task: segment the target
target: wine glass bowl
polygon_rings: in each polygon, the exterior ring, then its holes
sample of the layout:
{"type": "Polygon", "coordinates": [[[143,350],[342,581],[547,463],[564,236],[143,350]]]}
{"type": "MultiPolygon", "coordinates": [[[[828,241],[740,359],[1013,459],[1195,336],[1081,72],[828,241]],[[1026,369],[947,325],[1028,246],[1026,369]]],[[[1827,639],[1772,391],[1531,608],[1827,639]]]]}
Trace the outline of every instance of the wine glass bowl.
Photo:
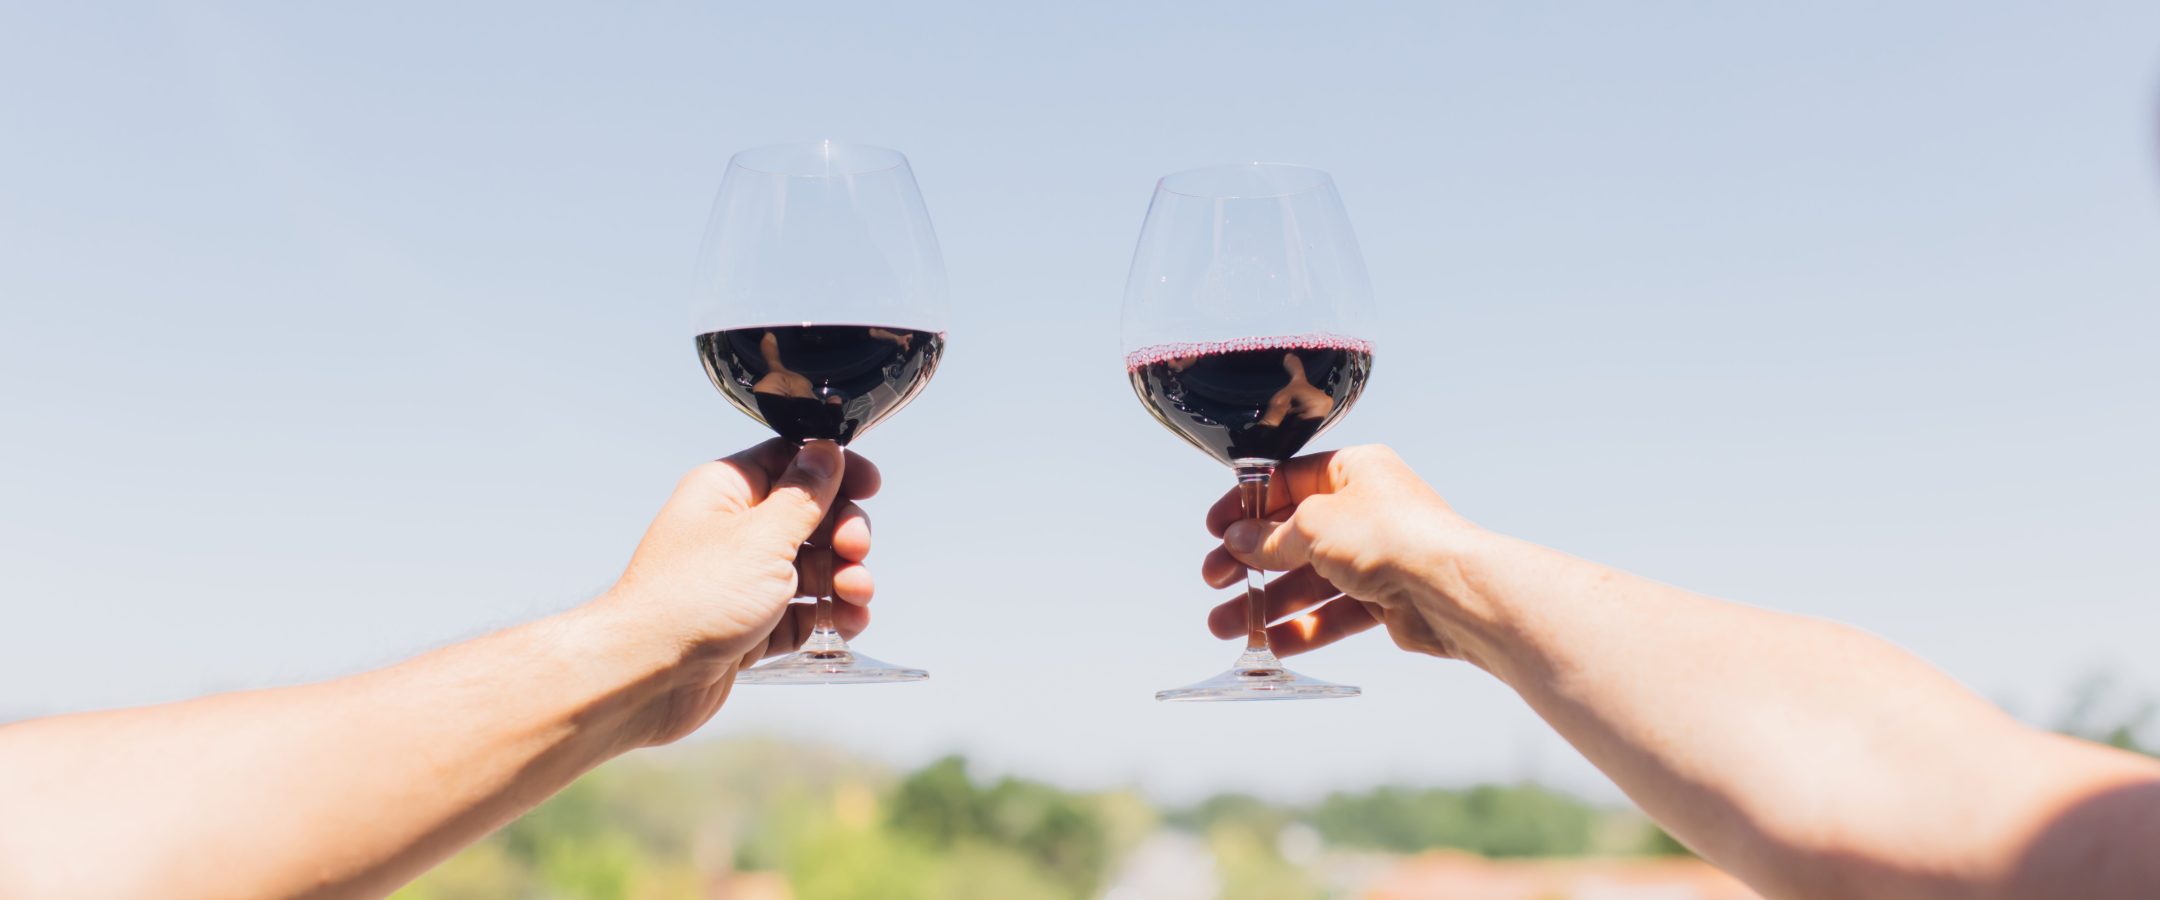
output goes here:
{"type": "MultiPolygon", "coordinates": [[[[1263,518],[1275,468],[1348,413],[1370,377],[1376,314],[1362,257],[1331,177],[1319,170],[1301,166],[1253,163],[1207,167],[1168,175],[1159,181],[1145,218],[1125,293],[1121,332],[1128,378],[1150,415],[1179,437],[1234,470],[1247,518],[1263,518]]],[[[1269,647],[1263,573],[1247,569],[1248,645],[1229,671],[1194,684],[1156,693],[1159,700],[1282,700],[1357,696],[1360,689],[1308,677],[1285,668],[1269,647]]]]}
{"type": "MultiPolygon", "coordinates": [[[[734,407],[793,443],[822,439],[846,445],[905,406],[926,387],[945,351],[946,285],[940,249],[909,164],[899,151],[859,144],[816,141],[747,149],[730,158],[706,233],[691,307],[696,347],[707,377],[734,407]]],[[[902,682],[926,679],[924,670],[889,664],[854,652],[832,625],[832,596],[816,597],[815,626],[800,650],[737,674],[737,684],[814,684],[902,682]]]]}
{"type": "Polygon", "coordinates": [[[713,207],[699,261],[691,314],[699,333],[742,325],[805,324],[903,325],[942,334],[947,316],[946,280],[939,245],[907,158],[897,150],[829,140],[779,144],[745,150],[731,158],[713,207]]]}

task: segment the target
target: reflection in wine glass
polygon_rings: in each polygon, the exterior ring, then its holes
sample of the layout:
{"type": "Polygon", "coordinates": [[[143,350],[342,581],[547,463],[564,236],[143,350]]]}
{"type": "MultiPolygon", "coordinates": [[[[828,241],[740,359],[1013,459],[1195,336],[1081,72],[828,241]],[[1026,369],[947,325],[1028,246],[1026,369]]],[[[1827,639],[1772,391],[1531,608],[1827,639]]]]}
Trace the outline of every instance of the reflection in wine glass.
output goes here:
{"type": "Polygon", "coordinates": [[[1267,410],[1257,424],[1270,427],[1280,426],[1286,416],[1294,415],[1301,420],[1323,420],[1335,407],[1334,399],[1311,383],[1307,376],[1304,364],[1295,353],[1284,353],[1282,364],[1292,380],[1270,399],[1267,410]]]}
{"type": "Polygon", "coordinates": [[[767,330],[760,340],[760,350],[767,372],[755,382],[751,389],[753,393],[788,398],[811,398],[815,396],[810,380],[787,367],[781,357],[777,335],[767,330]]]}
{"type": "Polygon", "coordinates": [[[884,328],[872,327],[867,330],[867,334],[871,337],[893,343],[903,351],[911,347],[914,335],[895,332],[884,328]]]}

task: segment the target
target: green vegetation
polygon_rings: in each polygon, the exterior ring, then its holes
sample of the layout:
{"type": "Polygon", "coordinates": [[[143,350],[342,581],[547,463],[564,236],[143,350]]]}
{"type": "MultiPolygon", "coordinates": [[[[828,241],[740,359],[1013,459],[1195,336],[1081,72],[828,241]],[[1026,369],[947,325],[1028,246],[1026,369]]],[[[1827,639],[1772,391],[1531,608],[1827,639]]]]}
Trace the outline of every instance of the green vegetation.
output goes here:
{"type": "Polygon", "coordinates": [[[1575,798],[1533,785],[1484,785],[1464,790],[1420,789],[1385,787],[1359,793],[1330,795],[1309,814],[1310,822],[1330,844],[1407,853],[1441,847],[1464,849],[1494,857],[1582,855],[1591,851],[1593,830],[1606,813],[1575,798]]]}
{"type": "Polygon", "coordinates": [[[529,814],[398,893],[402,900],[495,900],[499,898],[643,900],[702,897],[748,872],[784,882],[794,900],[1082,900],[1100,895],[1128,851],[1160,827],[1191,831],[1212,856],[1222,896],[1256,900],[1315,900],[1328,894],[1311,868],[1313,853],[1407,853],[1446,847],[1505,857],[1648,850],[1655,836],[1638,815],[1590,806],[1566,795],[1531,785],[1481,786],[1458,791],[1399,787],[1332,795],[1311,806],[1280,805],[1239,794],[1221,795],[1163,814],[1131,791],[1079,793],[1018,777],[978,778],[957,755],[901,775],[829,750],[760,741],[696,744],[626,757],[595,771],[529,814]],[[1617,842],[1596,837],[1616,830],[1626,838],[1617,842]]]}
{"type": "Polygon", "coordinates": [[[2160,703],[2148,696],[2133,701],[2126,699],[2117,678],[2109,672],[2099,672],[2086,677],[2073,692],[2067,707],[2059,718],[2055,730],[2064,734],[2151,756],[2160,756],[2160,745],[2143,739],[2160,713],[2160,703]]]}
{"type": "MultiPolygon", "coordinates": [[[[1451,849],[1498,857],[1685,854],[1687,849],[1634,810],[1601,808],[1534,784],[1482,785],[1462,789],[1392,786],[1332,794],[1311,805],[1281,804],[1242,794],[1219,794],[1187,807],[1160,812],[1130,790],[1080,794],[1019,777],[978,778],[961,757],[946,757],[903,776],[828,748],[758,741],[699,743],[627,756],[597,770],[510,826],[462,853],[396,895],[403,900],[668,900],[725,895],[744,879],[784,885],[792,900],[1081,900],[1101,895],[1127,853],[1159,828],[1188,831],[1211,858],[1220,895],[1245,900],[1316,900],[1329,895],[1328,860],[1451,849]]],[[[2095,676],[2073,694],[2056,730],[2139,752],[2156,752],[2148,735],[2160,708],[2150,701],[2127,701],[2113,680],[2095,676]]]]}
{"type": "Polygon", "coordinates": [[[827,750],[760,742],[695,745],[625,758],[595,771],[504,830],[468,850],[395,895],[403,900],[497,900],[501,898],[578,898],[582,900],[652,900],[705,897],[713,886],[744,872],[777,873],[798,900],[1079,900],[1096,895],[1117,857],[1158,825],[1148,804],[1129,792],[1075,793],[1016,777],[978,783],[957,756],[938,761],[903,778],[827,750]]]}
{"type": "Polygon", "coordinates": [[[1282,857],[1277,833],[1254,825],[1225,820],[1206,832],[1208,850],[1214,855],[1220,881],[1220,896],[1242,900],[1321,900],[1325,895],[1307,870],[1282,857]]]}
{"type": "Polygon", "coordinates": [[[895,793],[886,823],[890,830],[943,855],[965,850],[991,858],[1010,854],[1027,869],[1041,873],[1072,896],[1091,896],[1110,864],[1110,834],[1095,806],[1082,798],[1040,783],[1006,777],[987,788],[977,786],[968,776],[964,759],[951,755],[905,778],[895,793]]]}
{"type": "MultiPolygon", "coordinates": [[[[1099,896],[1127,852],[1160,827],[1190,831],[1212,857],[1220,895],[1248,900],[1316,900],[1329,894],[1322,872],[1327,854],[1408,854],[1445,848],[1498,857],[1685,854],[1685,848],[1636,812],[1602,808],[1534,784],[1482,785],[1462,789],[1392,786],[1332,794],[1309,805],[1278,804],[1243,794],[1219,794],[1187,807],[1159,812],[1132,791],[1077,793],[1020,777],[980,779],[955,755],[903,775],[826,748],[757,741],[696,744],[624,757],[588,775],[520,820],[457,856],[396,895],[403,900],[667,900],[708,897],[743,877],[784,883],[793,900],[1076,900],[1099,896]]],[[[2148,735],[2160,705],[2126,701],[2113,680],[2095,676],[2073,694],[2056,730],[2141,753],[2157,752],[2148,735]]]]}
{"type": "Polygon", "coordinates": [[[1650,824],[1639,851],[1644,855],[1655,856],[1693,856],[1694,852],[1659,826],[1650,824]]]}

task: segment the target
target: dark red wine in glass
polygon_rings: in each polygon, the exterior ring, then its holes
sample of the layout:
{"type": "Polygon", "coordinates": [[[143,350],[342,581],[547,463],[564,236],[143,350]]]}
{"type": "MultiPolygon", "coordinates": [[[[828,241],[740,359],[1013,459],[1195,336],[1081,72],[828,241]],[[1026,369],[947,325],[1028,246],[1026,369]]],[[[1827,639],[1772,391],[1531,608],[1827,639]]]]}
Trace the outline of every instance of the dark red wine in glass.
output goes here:
{"type": "Polygon", "coordinates": [[[1329,335],[1300,336],[1251,338],[1211,344],[1180,344],[1143,348],[1128,355],[1127,365],[1134,389],[1155,418],[1176,434],[1227,465],[1240,460],[1280,461],[1296,455],[1306,443],[1346,413],[1361,394],[1372,367],[1371,345],[1363,340],[1329,335]]]}
{"type": "Polygon", "coordinates": [[[943,352],[943,334],[901,327],[852,325],[773,325],[709,332],[696,338],[699,355],[711,382],[739,409],[789,441],[831,440],[844,445],[906,405],[929,383],[943,352]]]}

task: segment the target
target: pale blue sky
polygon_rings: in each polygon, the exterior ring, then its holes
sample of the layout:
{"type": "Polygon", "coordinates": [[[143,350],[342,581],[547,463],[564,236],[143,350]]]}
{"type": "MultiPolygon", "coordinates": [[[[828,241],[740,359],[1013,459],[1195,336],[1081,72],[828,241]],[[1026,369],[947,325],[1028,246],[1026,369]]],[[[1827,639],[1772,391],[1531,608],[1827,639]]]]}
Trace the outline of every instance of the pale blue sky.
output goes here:
{"type": "Polygon", "coordinates": [[[1471,518],[1701,591],[1856,623],[1899,641],[2026,716],[2045,717],[2095,667],[2160,693],[2159,505],[2160,5],[1816,4],[1781,11],[1664,3],[1565,9],[1523,4],[1092,3],[718,8],[716,4],[8,4],[0,17],[0,716],[143,702],[350,672],[584,600],[608,584],[680,470],[762,437],[702,380],[685,329],[685,294],[705,213],[731,151],[777,140],[834,136],[909,152],[945,246],[955,305],[948,362],[919,403],[862,442],[890,479],[877,502],[879,597],[866,651],[935,672],[920,686],[743,690],[706,735],[772,731],[837,740],[906,764],[949,749],[1079,786],[1137,781],[1173,797],[1227,787],[1293,796],[1391,778],[1444,783],[1534,774],[1605,795],[1611,790],[1496,683],[1463,665],[1403,656],[1377,634],[1313,655],[1303,668],[1368,690],[1355,702],[1158,706],[1150,692],[1220,670],[1234,650],[1205,634],[1201,514],[1229,476],[1150,422],[1123,384],[1115,328],[1124,273],[1154,177],[1207,162],[1271,159],[1330,169],[1357,226],[1387,322],[1367,399],[1321,446],[1390,441],[1471,518]]]}

